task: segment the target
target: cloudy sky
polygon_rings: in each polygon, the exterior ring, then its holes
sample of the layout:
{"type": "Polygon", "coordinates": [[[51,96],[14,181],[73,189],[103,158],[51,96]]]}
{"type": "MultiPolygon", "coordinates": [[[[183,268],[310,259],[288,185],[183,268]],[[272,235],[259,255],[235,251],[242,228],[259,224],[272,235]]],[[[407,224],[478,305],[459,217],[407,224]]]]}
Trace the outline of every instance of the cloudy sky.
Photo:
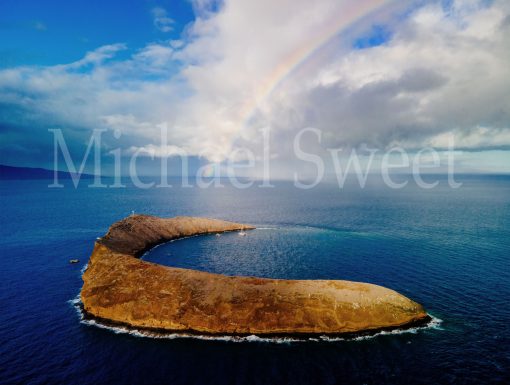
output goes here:
{"type": "Polygon", "coordinates": [[[398,146],[412,152],[428,146],[443,152],[453,139],[459,168],[466,172],[510,172],[510,2],[506,0],[396,1],[364,0],[233,0],[133,1],[128,4],[120,1],[3,0],[0,4],[0,160],[2,164],[53,168],[53,134],[48,129],[61,129],[76,163],[81,161],[93,129],[104,129],[102,151],[105,164],[112,163],[110,151],[119,147],[126,158],[137,151],[148,158],[175,154],[177,147],[199,162],[222,162],[240,156],[240,148],[251,150],[259,161],[264,155],[264,138],[269,138],[271,160],[283,174],[294,165],[293,138],[304,128],[314,127],[321,131],[321,144],[314,134],[303,138],[303,146],[325,156],[331,148],[375,148],[384,151],[398,146]],[[167,127],[168,143],[161,148],[160,128],[167,127]]]}

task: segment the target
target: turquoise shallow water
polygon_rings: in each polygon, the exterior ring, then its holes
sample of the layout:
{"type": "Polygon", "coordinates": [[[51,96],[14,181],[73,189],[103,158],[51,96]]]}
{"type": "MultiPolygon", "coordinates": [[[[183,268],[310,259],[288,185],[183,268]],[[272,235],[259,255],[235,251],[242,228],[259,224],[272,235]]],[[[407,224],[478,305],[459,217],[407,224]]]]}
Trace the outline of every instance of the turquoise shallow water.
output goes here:
{"type": "Polygon", "coordinates": [[[463,177],[464,186],[454,191],[442,183],[434,190],[421,190],[412,185],[397,191],[374,185],[362,190],[353,186],[341,190],[330,184],[307,191],[299,190],[286,183],[276,183],[275,189],[178,189],[89,189],[84,185],[79,188],[48,189],[46,181],[0,181],[1,204],[0,333],[0,383],[190,383],[352,383],[356,384],[455,383],[504,383],[510,379],[509,299],[510,295],[510,177],[463,177]],[[440,327],[361,340],[276,343],[258,340],[237,342],[216,340],[143,338],[83,324],[71,301],[80,292],[82,270],[97,236],[104,234],[110,224],[133,211],[163,216],[186,215],[206,216],[256,224],[259,228],[242,237],[235,233],[189,238],[158,247],[143,257],[149,261],[219,273],[302,279],[345,279],[371,282],[393,288],[423,304],[429,312],[443,321],[440,327]],[[69,265],[70,258],[80,258],[80,264],[69,265]]]}

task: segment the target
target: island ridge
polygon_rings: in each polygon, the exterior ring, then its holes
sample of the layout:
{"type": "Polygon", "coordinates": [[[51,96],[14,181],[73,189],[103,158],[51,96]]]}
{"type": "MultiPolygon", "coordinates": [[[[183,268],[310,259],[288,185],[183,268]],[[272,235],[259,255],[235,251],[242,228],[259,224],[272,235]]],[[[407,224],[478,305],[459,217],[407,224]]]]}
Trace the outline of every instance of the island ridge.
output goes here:
{"type": "Polygon", "coordinates": [[[375,332],[388,329],[409,327],[426,323],[431,319],[421,305],[392,290],[372,284],[338,280],[292,280],[220,275],[188,269],[163,266],[141,260],[139,256],[156,245],[180,238],[202,234],[250,230],[254,226],[212,219],[189,217],[161,218],[145,215],[132,215],[112,225],[105,236],[97,240],[83,277],[84,282],[80,297],[86,314],[110,323],[121,324],[136,328],[161,331],[227,335],[321,335],[344,335],[375,332]]]}

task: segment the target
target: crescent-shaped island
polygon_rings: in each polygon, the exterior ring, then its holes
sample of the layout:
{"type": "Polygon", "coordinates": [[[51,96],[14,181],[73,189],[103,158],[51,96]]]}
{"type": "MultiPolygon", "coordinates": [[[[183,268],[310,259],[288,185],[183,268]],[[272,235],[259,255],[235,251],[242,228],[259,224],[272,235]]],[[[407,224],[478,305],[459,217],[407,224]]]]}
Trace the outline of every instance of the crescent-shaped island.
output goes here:
{"type": "Polygon", "coordinates": [[[338,280],[292,280],[220,275],[194,270],[163,266],[138,259],[144,252],[161,243],[195,235],[255,229],[249,225],[211,219],[190,217],[161,218],[145,215],[132,215],[112,225],[105,236],[97,240],[83,277],[84,284],[80,296],[85,314],[110,324],[116,324],[158,332],[176,332],[221,335],[340,335],[344,336],[374,333],[383,330],[412,327],[427,324],[431,319],[421,305],[392,290],[372,284],[338,280]]]}

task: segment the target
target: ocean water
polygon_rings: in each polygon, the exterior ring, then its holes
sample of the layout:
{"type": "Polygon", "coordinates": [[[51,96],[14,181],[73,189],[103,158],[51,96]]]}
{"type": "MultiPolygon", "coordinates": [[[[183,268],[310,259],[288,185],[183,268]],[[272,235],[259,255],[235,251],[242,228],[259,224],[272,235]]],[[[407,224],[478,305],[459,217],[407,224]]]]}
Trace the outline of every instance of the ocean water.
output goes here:
{"type": "Polygon", "coordinates": [[[510,176],[458,176],[464,184],[460,189],[450,189],[443,180],[436,189],[424,190],[411,184],[399,191],[372,184],[364,189],[324,184],[305,192],[281,181],[272,189],[252,188],[241,190],[227,186],[223,188],[115,189],[72,188],[69,182],[64,189],[47,189],[48,180],[0,181],[0,383],[42,384],[47,383],[84,384],[112,383],[225,384],[300,384],[309,383],[332,384],[510,384],[510,176]],[[267,340],[254,337],[242,339],[207,339],[178,337],[154,338],[105,328],[83,321],[73,302],[82,287],[81,275],[97,237],[103,235],[111,223],[129,215],[132,211],[163,216],[188,215],[205,216],[255,224],[259,228],[242,237],[236,233],[188,238],[165,244],[150,251],[142,258],[158,263],[219,273],[295,279],[345,279],[369,282],[390,287],[423,304],[436,321],[432,327],[351,340],[318,339],[314,341],[267,340]],[[81,261],[77,264],[68,264],[73,257],[81,261]]]}

